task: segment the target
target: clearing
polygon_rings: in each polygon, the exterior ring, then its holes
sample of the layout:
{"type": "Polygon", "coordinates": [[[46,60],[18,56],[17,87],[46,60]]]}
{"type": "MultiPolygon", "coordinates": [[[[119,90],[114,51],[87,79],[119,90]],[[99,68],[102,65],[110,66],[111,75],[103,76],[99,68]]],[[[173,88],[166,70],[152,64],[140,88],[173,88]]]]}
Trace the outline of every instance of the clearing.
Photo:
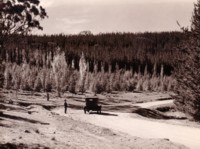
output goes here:
{"type": "Polygon", "coordinates": [[[22,148],[87,148],[91,149],[96,148],[146,148],[153,149],[166,148],[175,149],[186,148],[188,147],[194,149],[200,148],[200,143],[198,139],[200,136],[200,131],[199,124],[186,119],[184,114],[173,110],[173,102],[168,93],[121,93],[98,95],[101,104],[103,108],[103,114],[96,114],[96,112],[92,112],[89,114],[84,114],[83,109],[85,95],[72,95],[68,93],[63,95],[62,98],[57,98],[54,92],[50,96],[50,101],[46,101],[46,96],[42,93],[36,93],[32,95],[28,92],[20,93],[17,100],[12,91],[3,91],[4,96],[0,101],[0,106],[3,112],[0,116],[0,138],[1,148],[5,147],[22,148]],[[64,114],[64,99],[67,99],[69,107],[67,114],[64,114]],[[10,98],[12,101],[8,102],[10,98]]]}

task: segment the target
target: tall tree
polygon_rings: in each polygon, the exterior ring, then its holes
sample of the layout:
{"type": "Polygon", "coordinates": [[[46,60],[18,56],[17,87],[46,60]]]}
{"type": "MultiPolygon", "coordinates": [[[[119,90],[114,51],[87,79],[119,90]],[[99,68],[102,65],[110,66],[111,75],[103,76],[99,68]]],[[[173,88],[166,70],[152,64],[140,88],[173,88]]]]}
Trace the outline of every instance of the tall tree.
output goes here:
{"type": "Polygon", "coordinates": [[[64,52],[62,53],[58,53],[54,58],[52,63],[52,67],[55,79],[56,87],[58,95],[58,97],[61,97],[61,90],[63,86],[62,87],[62,83],[64,80],[65,72],[67,69],[67,64],[65,58],[65,54],[64,52]]]}
{"type": "Polygon", "coordinates": [[[175,74],[177,82],[177,86],[176,91],[177,95],[175,97],[175,103],[178,109],[185,112],[192,116],[196,119],[200,120],[200,0],[198,0],[196,4],[194,6],[194,11],[192,19],[191,30],[184,30],[185,34],[188,38],[187,40],[182,43],[178,48],[182,51],[183,55],[175,66],[175,74]]]}
{"type": "Polygon", "coordinates": [[[17,33],[20,34],[25,34],[31,31],[33,28],[42,29],[42,28],[39,21],[41,19],[43,19],[48,16],[47,15],[44,8],[41,6],[40,5],[40,1],[38,0],[1,0],[0,5],[0,34],[3,35],[8,35],[17,33]]]}
{"type": "Polygon", "coordinates": [[[83,51],[81,57],[79,61],[79,65],[80,79],[79,87],[79,91],[83,93],[85,92],[85,86],[86,74],[88,67],[87,69],[87,64],[85,58],[83,51]]]}
{"type": "Polygon", "coordinates": [[[41,26],[39,21],[44,18],[48,16],[45,10],[40,4],[40,0],[0,0],[0,49],[1,51],[4,47],[4,43],[9,39],[10,35],[19,34],[27,35],[34,28],[42,30],[43,29],[41,26]]]}

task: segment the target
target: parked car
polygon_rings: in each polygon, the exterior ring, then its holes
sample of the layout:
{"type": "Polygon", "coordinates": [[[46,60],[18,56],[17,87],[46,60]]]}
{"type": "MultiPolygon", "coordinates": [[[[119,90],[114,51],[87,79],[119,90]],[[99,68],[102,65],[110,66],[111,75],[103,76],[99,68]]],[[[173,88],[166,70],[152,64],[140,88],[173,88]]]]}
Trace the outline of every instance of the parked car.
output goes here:
{"type": "Polygon", "coordinates": [[[86,106],[84,108],[84,112],[86,115],[86,112],[95,111],[97,111],[97,113],[101,113],[101,105],[98,105],[99,99],[98,97],[87,97],[85,98],[86,106]]]}

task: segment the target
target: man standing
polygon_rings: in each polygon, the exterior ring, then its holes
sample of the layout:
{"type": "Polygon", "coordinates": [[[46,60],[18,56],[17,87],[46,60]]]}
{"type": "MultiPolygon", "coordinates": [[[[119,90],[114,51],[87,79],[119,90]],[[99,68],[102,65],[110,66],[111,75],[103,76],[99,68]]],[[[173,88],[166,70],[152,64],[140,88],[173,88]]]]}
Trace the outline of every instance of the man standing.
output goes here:
{"type": "Polygon", "coordinates": [[[64,112],[67,113],[67,109],[68,105],[66,101],[66,99],[64,103],[64,108],[65,108],[64,112]]]}

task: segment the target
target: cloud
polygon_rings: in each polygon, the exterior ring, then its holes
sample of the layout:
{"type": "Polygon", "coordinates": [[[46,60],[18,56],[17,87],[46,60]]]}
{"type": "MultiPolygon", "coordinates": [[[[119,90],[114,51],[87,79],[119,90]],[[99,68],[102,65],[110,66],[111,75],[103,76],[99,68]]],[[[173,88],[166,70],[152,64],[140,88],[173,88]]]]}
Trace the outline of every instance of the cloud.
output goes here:
{"type": "Polygon", "coordinates": [[[49,7],[53,6],[55,2],[54,0],[47,0],[49,1],[45,0],[41,0],[41,5],[46,8],[49,7]]]}
{"type": "Polygon", "coordinates": [[[44,29],[44,33],[50,34],[61,33],[71,33],[69,34],[78,33],[84,30],[90,30],[94,33],[105,32],[133,32],[156,31],[164,31],[179,30],[176,20],[180,22],[182,26],[189,26],[191,17],[192,16],[193,4],[192,0],[41,0],[46,8],[49,18],[41,22],[44,29]]]}
{"type": "Polygon", "coordinates": [[[50,7],[57,7],[62,5],[66,5],[70,6],[75,5],[114,5],[129,4],[133,4],[144,3],[148,4],[155,3],[187,3],[196,2],[196,0],[41,0],[41,4],[45,7],[47,8],[50,7]]]}
{"type": "Polygon", "coordinates": [[[82,18],[78,19],[74,18],[75,19],[63,18],[60,20],[65,24],[73,25],[84,24],[88,22],[88,20],[86,19],[80,19],[82,18]]]}

